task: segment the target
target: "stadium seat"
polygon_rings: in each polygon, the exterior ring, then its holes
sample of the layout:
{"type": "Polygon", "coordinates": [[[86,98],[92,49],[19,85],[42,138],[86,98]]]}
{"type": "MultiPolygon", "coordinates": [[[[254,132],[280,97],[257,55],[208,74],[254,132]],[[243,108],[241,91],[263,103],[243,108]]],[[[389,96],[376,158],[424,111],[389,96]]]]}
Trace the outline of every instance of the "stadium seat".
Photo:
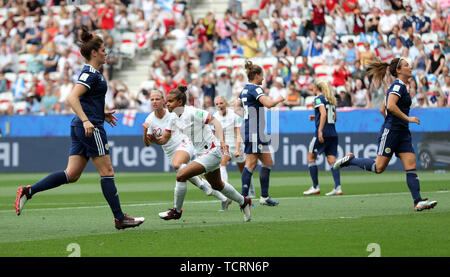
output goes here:
{"type": "Polygon", "coordinates": [[[26,101],[22,101],[14,103],[14,113],[19,114],[24,114],[26,113],[26,109],[27,103],[26,101]]]}
{"type": "Polygon", "coordinates": [[[261,62],[262,62],[262,66],[264,69],[271,68],[275,67],[277,63],[277,58],[273,57],[264,57],[261,62]]]}
{"type": "Polygon", "coordinates": [[[439,42],[437,33],[424,33],[421,35],[421,39],[424,44],[432,44],[432,45],[439,42]]]}
{"type": "Polygon", "coordinates": [[[14,99],[13,94],[12,92],[3,92],[1,93],[0,94],[0,112],[4,112],[7,111],[8,108],[11,103],[13,103],[14,99]]]}
{"type": "Polygon", "coordinates": [[[246,60],[242,58],[237,58],[232,60],[232,66],[233,70],[242,69],[245,67],[245,62],[246,60]]]}
{"type": "Polygon", "coordinates": [[[221,69],[225,69],[229,67],[232,67],[232,60],[228,58],[224,59],[222,59],[217,61],[216,64],[216,69],[220,70],[221,69]]]}
{"type": "Polygon", "coordinates": [[[314,107],[313,105],[315,97],[316,96],[307,96],[305,99],[304,103],[307,109],[308,108],[312,108],[314,107]]]}

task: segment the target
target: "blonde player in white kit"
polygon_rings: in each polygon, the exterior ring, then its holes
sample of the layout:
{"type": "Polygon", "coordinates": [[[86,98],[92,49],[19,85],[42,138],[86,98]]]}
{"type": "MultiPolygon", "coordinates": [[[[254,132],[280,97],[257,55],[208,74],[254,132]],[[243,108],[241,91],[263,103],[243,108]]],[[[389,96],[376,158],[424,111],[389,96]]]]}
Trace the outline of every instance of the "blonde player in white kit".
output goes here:
{"type": "Polygon", "coordinates": [[[175,113],[173,120],[169,128],[157,140],[162,144],[167,143],[171,137],[172,133],[177,131],[181,132],[191,139],[195,149],[196,159],[177,172],[177,182],[184,183],[191,177],[203,174],[214,190],[218,190],[228,198],[238,203],[244,214],[244,222],[250,221],[251,217],[251,199],[243,196],[232,186],[228,183],[222,181],[220,171],[220,165],[222,158],[223,152],[228,153],[228,147],[225,142],[222,126],[219,121],[212,116],[209,112],[195,108],[191,106],[185,106],[187,97],[186,93],[187,89],[184,85],[170,91],[167,95],[167,106],[169,111],[175,113]],[[210,125],[214,126],[215,132],[215,136],[212,131],[210,125]]]}
{"type": "MultiPolygon", "coordinates": [[[[159,137],[168,127],[172,117],[168,111],[164,106],[164,99],[162,91],[154,90],[151,94],[150,98],[153,111],[146,119],[143,125],[143,140],[145,145],[149,146],[152,142],[158,144],[158,142],[155,138],[159,137]]],[[[166,144],[162,145],[163,150],[175,170],[178,171],[182,166],[190,161],[194,154],[194,148],[189,138],[182,133],[176,132],[166,144]]],[[[159,214],[160,218],[167,220],[181,218],[182,208],[188,186],[176,183],[174,194],[174,208],[159,214]],[[178,213],[174,213],[173,209],[178,210],[178,213]]],[[[188,180],[203,191],[207,196],[214,196],[221,200],[221,211],[226,210],[231,201],[218,191],[212,189],[210,184],[196,175],[188,180]]]]}
{"type": "MultiPolygon", "coordinates": [[[[214,100],[215,105],[217,112],[213,115],[221,124],[224,131],[225,141],[229,147],[229,155],[223,155],[223,156],[220,168],[221,172],[221,177],[224,182],[228,182],[227,166],[228,162],[236,162],[236,163],[241,174],[243,170],[245,165],[245,160],[244,145],[241,138],[240,129],[242,125],[242,120],[233,110],[229,108],[225,97],[221,96],[216,96],[214,100]]],[[[253,182],[252,181],[249,190],[248,198],[256,198],[253,182]]]]}

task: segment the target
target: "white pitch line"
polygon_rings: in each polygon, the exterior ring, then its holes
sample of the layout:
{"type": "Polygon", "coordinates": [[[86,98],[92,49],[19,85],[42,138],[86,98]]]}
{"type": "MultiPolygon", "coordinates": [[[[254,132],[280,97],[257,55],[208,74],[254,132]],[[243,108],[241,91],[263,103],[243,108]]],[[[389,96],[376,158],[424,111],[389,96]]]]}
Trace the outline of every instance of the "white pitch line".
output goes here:
{"type": "MultiPolygon", "coordinates": [[[[311,196],[287,197],[277,198],[277,200],[295,200],[318,199],[335,199],[344,198],[367,197],[394,196],[405,195],[409,195],[409,192],[401,192],[397,193],[389,193],[367,194],[351,195],[329,196],[311,196]]],[[[27,212],[32,211],[60,210],[88,209],[109,208],[109,206],[105,205],[99,206],[89,206],[71,207],[49,208],[38,208],[26,209],[27,212]]],[[[147,203],[125,204],[120,205],[123,207],[136,207],[149,206],[172,205],[174,202],[161,202],[159,203],[147,203]]],[[[186,201],[183,203],[190,204],[211,204],[219,202],[219,200],[204,200],[202,201],[186,201]]],[[[425,194],[438,194],[449,193],[450,191],[436,191],[432,192],[425,192],[425,194]]],[[[0,213],[11,213],[15,211],[12,207],[12,210],[0,210],[0,213]]],[[[78,204],[76,203],[69,203],[72,204],[78,204]]]]}

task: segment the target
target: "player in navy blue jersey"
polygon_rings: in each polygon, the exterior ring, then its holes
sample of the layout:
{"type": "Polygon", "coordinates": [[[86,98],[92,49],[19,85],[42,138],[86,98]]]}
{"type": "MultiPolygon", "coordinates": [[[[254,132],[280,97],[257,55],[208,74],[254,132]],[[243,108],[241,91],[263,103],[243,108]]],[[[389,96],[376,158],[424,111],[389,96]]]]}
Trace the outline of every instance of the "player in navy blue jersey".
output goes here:
{"type": "Polygon", "coordinates": [[[376,80],[381,82],[384,78],[388,68],[391,75],[397,78],[392,82],[387,91],[384,103],[381,110],[384,115],[385,120],[380,132],[378,140],[378,150],[376,160],[359,158],[355,158],[354,154],[350,153],[335,163],[334,169],[339,169],[350,165],[357,166],[365,170],[377,173],[382,173],[386,168],[393,154],[400,158],[406,172],[406,181],[414,202],[414,211],[421,211],[425,209],[430,209],[437,205],[437,201],[430,201],[421,197],[419,179],[416,172],[416,156],[412,145],[411,134],[409,128],[409,123],[415,123],[420,124],[420,120],[417,117],[409,116],[410,107],[412,102],[411,97],[407,89],[406,84],[408,80],[412,75],[412,70],[411,61],[402,57],[393,59],[390,64],[382,62],[376,62],[370,63],[370,68],[369,73],[376,80]]]}
{"type": "Polygon", "coordinates": [[[103,39],[88,32],[84,26],[81,37],[82,41],[80,52],[87,61],[80,74],[77,82],[67,98],[69,104],[76,115],[71,122],[71,145],[67,168],[63,171],[55,172],[31,186],[23,186],[18,188],[15,204],[16,214],[20,215],[25,204],[36,193],[54,188],[64,184],[76,182],[81,175],[90,158],[100,174],[102,191],[113,213],[116,228],[121,229],[138,226],[144,222],[144,218],[133,218],[126,215],[122,212],[117,190],[114,181],[114,172],[111,162],[106,133],[103,126],[105,121],[112,126],[116,126],[117,118],[113,115],[114,111],[105,111],[105,96],[107,89],[106,81],[101,72],[102,65],[106,62],[106,53],[103,39]]]}
{"type": "Polygon", "coordinates": [[[249,83],[245,86],[235,104],[235,110],[237,114],[242,115],[242,108],[243,112],[245,131],[244,141],[246,157],[245,164],[242,174],[242,195],[247,196],[249,191],[253,172],[256,167],[258,159],[262,164],[260,175],[261,192],[260,203],[261,205],[275,206],[279,204],[278,202],[273,200],[269,195],[269,186],[270,172],[273,165],[272,151],[269,137],[264,133],[265,127],[265,112],[264,107],[269,109],[284,101],[284,99],[281,95],[275,99],[273,99],[266,95],[261,87],[264,77],[264,73],[261,67],[252,63],[251,61],[246,61],[245,67],[249,83]]]}
{"type": "MultiPolygon", "coordinates": [[[[326,155],[327,161],[331,167],[336,161],[338,142],[338,136],[335,127],[335,122],[337,121],[336,108],[337,101],[332,91],[330,84],[323,80],[318,80],[314,82],[313,91],[316,96],[314,100],[315,109],[315,114],[310,116],[310,120],[315,120],[315,125],[316,129],[315,134],[310,143],[308,154],[308,166],[313,184],[309,190],[303,192],[304,195],[320,194],[320,191],[318,179],[318,168],[316,164],[317,156],[323,153],[326,155]]],[[[340,172],[331,168],[332,174],[335,184],[334,189],[325,195],[342,195],[342,191],[340,181],[340,172]]]]}

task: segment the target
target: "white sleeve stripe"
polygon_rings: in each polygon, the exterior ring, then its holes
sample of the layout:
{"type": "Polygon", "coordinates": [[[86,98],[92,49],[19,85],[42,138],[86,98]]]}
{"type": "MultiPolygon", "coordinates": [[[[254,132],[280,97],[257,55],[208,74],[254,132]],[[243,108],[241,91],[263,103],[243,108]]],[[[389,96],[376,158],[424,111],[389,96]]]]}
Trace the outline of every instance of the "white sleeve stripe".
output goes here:
{"type": "Polygon", "coordinates": [[[83,82],[79,81],[76,82],[79,83],[89,88],[90,90],[91,87],[87,84],[83,82]]]}
{"type": "Polygon", "coordinates": [[[321,104],[315,105],[315,109],[316,108],[320,106],[323,106],[324,104],[322,102],[321,104]]]}
{"type": "Polygon", "coordinates": [[[399,93],[391,91],[390,93],[398,95],[400,98],[401,96],[399,93]]]}
{"type": "Polygon", "coordinates": [[[264,94],[259,94],[260,95],[257,95],[256,99],[257,101],[260,97],[266,95],[264,94]]]}

